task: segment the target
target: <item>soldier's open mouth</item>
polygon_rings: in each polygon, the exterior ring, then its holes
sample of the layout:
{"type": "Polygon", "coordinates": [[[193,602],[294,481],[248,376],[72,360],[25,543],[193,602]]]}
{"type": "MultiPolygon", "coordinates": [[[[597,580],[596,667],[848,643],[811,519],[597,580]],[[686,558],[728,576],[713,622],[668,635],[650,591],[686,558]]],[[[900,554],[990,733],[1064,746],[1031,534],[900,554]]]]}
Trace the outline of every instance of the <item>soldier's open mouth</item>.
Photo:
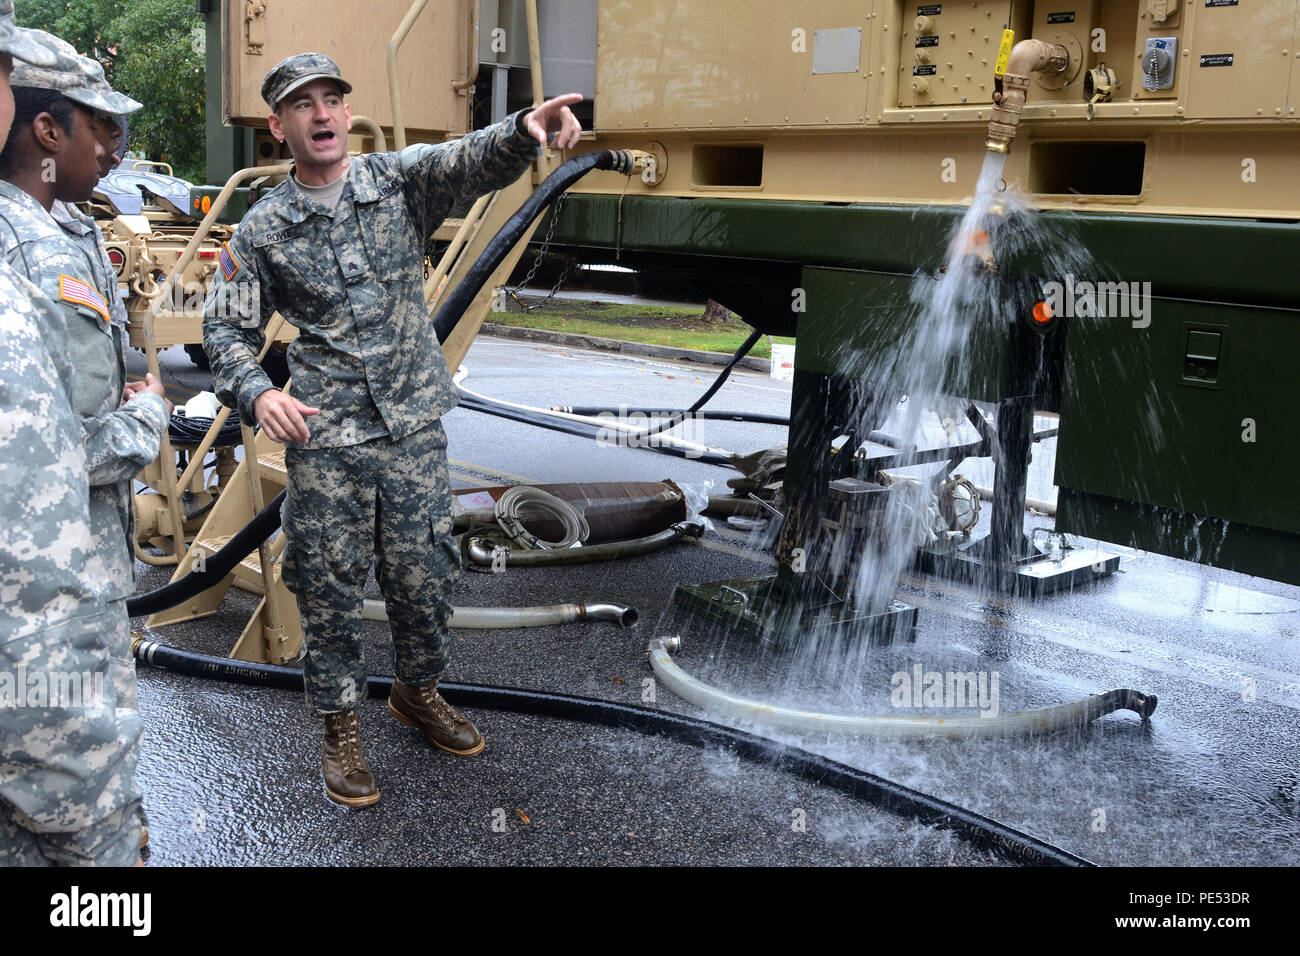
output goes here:
{"type": "Polygon", "coordinates": [[[332,140],[336,135],[331,131],[326,130],[313,134],[312,139],[316,142],[326,142],[332,140]]]}

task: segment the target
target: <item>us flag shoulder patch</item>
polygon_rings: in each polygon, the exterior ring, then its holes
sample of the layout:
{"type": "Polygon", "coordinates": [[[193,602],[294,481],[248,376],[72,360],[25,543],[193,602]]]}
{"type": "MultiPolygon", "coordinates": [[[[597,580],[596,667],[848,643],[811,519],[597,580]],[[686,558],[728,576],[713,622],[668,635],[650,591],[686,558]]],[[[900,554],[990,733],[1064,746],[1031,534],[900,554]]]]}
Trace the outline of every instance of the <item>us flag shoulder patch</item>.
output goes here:
{"type": "Polygon", "coordinates": [[[84,306],[91,309],[97,313],[106,321],[110,321],[110,314],[107,301],[95,290],[87,284],[67,275],[60,275],[59,280],[60,299],[74,304],[84,306]]]}
{"type": "Polygon", "coordinates": [[[231,281],[240,269],[240,264],[238,263],[229,249],[228,242],[223,242],[219,258],[219,262],[224,277],[227,282],[231,281]]]}

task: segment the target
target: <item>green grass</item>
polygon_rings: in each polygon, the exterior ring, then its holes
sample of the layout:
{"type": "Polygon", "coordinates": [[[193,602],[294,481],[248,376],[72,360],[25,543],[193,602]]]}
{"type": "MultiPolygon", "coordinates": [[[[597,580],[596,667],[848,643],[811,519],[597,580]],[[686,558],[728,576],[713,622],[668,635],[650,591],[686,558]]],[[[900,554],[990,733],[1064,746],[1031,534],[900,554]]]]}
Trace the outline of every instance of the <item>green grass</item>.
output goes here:
{"type": "MultiPolygon", "coordinates": [[[[618,340],[731,354],[740,346],[753,329],[738,319],[726,322],[701,322],[704,310],[567,300],[553,300],[544,307],[530,312],[495,312],[488,315],[487,323],[601,337],[618,340]]],[[[762,337],[749,354],[761,358],[771,358],[768,337],[762,337]]],[[[794,343],[794,338],[775,337],[777,343],[794,343]]]]}

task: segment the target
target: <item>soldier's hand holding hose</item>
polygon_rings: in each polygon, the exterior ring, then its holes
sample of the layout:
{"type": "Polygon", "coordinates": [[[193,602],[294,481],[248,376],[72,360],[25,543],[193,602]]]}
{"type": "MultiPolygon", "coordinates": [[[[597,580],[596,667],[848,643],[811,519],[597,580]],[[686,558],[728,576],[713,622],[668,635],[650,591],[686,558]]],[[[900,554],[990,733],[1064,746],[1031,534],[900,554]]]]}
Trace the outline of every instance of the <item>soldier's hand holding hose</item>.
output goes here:
{"type": "Polygon", "coordinates": [[[254,409],[258,423],[266,434],[275,441],[281,443],[288,441],[304,443],[311,437],[303,416],[318,415],[319,409],[309,406],[278,390],[272,388],[261,393],[254,401],[254,409]]]}
{"type": "Polygon", "coordinates": [[[549,137],[554,137],[554,141],[551,145],[560,150],[570,149],[578,143],[582,129],[580,124],[569,108],[569,105],[581,102],[583,98],[581,94],[571,93],[552,98],[539,105],[524,117],[524,124],[529,133],[543,145],[547,145],[549,137]]]}

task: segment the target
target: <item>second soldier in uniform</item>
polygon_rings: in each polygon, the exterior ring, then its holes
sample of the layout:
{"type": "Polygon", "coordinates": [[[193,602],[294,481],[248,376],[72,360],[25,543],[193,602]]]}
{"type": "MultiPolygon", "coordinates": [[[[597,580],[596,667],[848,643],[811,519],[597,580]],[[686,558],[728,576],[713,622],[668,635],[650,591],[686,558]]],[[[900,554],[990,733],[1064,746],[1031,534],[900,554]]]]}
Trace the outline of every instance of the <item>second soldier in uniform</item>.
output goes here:
{"type": "Polygon", "coordinates": [[[67,43],[47,33],[31,30],[31,35],[55,56],[55,67],[17,66],[11,79],[16,103],[15,121],[0,157],[0,251],[8,263],[43,290],[62,310],[68,348],[76,374],[73,383],[74,404],[83,428],[90,489],[90,520],[105,577],[110,627],[108,639],[119,694],[117,703],[123,736],[138,753],[140,728],[126,599],[134,592],[134,558],[129,538],[132,521],[131,478],[156,457],[170,411],[159,384],[151,379],[127,397],[122,349],[125,329],[114,323],[109,295],[116,295],[116,282],[97,268],[98,238],[93,226],[73,232],[61,227],[50,214],[56,203],[89,200],[106,153],[95,130],[123,105],[91,86],[93,72],[67,43]]]}
{"type": "MultiPolygon", "coordinates": [[[[0,865],[128,865],[138,861],[139,797],[133,782],[139,714],[124,715],[117,709],[106,638],[115,632],[114,609],[105,604],[106,577],[91,522],[82,424],[73,408],[74,371],[68,353],[64,314],[38,289],[0,261],[0,594],[0,865]]],[[[48,67],[59,62],[54,52],[31,33],[14,27],[12,0],[0,0],[0,139],[8,134],[14,108],[9,85],[11,58],[48,67]]]]}

